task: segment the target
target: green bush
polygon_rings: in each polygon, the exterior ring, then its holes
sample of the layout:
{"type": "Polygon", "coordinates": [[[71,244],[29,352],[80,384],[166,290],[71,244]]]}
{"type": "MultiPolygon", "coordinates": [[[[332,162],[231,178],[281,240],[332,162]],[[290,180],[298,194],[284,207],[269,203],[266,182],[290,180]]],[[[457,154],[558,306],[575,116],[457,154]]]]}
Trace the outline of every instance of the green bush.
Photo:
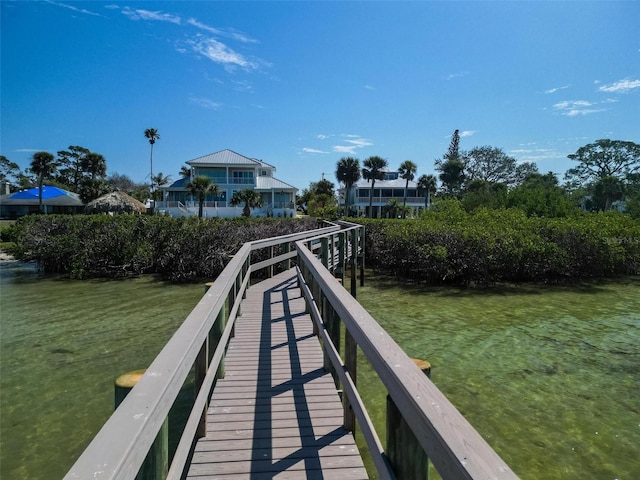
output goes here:
{"type": "MultiPolygon", "coordinates": [[[[113,277],[146,273],[156,273],[165,279],[173,281],[190,281],[215,278],[244,242],[316,228],[317,222],[310,220],[240,218],[236,219],[210,219],[184,218],[174,219],[164,216],[98,215],[82,216],[48,215],[24,217],[16,223],[12,235],[16,242],[15,254],[21,259],[36,261],[45,272],[67,273],[73,278],[100,277],[113,277]]],[[[257,261],[267,257],[268,252],[257,251],[252,254],[257,261]]]]}
{"type": "Polygon", "coordinates": [[[426,212],[417,220],[358,220],[366,226],[366,248],[367,264],[377,269],[397,276],[431,283],[472,284],[485,285],[501,281],[543,281],[552,282],[633,274],[640,274],[640,223],[627,216],[613,212],[577,215],[565,218],[547,218],[527,217],[523,211],[514,209],[493,210],[481,207],[470,213],[465,212],[458,201],[439,202],[437,209],[426,212]]]}

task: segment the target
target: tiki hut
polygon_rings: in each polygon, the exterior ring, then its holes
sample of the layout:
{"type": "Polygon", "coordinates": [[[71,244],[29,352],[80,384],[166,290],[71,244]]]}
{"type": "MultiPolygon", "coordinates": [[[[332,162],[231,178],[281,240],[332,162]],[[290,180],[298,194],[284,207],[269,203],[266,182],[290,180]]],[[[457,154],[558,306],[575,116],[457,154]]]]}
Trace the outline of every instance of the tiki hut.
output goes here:
{"type": "Polygon", "coordinates": [[[87,213],[108,213],[112,214],[133,213],[146,213],[146,206],[138,200],[123,192],[119,191],[115,191],[104,195],[88,203],[86,207],[87,213]]]}

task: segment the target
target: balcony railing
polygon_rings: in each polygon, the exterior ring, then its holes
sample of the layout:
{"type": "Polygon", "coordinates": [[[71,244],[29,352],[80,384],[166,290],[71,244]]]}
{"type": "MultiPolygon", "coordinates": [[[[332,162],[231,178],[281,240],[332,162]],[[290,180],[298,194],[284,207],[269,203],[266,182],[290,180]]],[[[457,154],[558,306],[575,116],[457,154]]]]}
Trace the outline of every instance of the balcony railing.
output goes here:
{"type": "MultiPolygon", "coordinates": [[[[373,196],[373,203],[379,204],[381,203],[386,204],[394,198],[399,204],[402,204],[404,200],[404,197],[397,197],[395,196],[391,197],[387,197],[373,196]]],[[[425,201],[423,197],[407,197],[406,201],[407,205],[416,205],[423,206],[425,201]]],[[[357,197],[356,203],[363,205],[364,204],[368,205],[369,201],[369,196],[365,197],[357,197]]]]}

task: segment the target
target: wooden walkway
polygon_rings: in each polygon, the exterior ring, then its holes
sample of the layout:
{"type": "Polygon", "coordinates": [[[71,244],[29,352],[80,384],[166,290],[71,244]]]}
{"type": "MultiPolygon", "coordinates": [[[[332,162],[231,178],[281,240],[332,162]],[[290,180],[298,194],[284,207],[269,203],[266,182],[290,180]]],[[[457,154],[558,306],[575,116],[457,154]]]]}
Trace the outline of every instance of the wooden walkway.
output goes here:
{"type": "Polygon", "coordinates": [[[230,342],[225,361],[225,378],[217,381],[207,415],[207,436],[198,441],[186,478],[198,480],[225,479],[368,479],[367,474],[352,435],[343,428],[343,408],[331,375],[323,370],[323,354],[317,337],[313,335],[312,320],[305,312],[305,305],[296,281],[295,270],[290,270],[250,287],[242,304],[242,315],[237,319],[234,338],[230,342]]]}

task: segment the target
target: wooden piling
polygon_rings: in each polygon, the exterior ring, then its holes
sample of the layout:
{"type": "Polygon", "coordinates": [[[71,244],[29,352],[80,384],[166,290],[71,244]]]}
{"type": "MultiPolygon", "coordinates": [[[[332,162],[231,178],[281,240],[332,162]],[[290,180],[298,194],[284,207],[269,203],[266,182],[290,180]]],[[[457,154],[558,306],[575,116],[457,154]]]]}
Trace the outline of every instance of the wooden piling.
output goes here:
{"type": "MultiPolygon", "coordinates": [[[[429,470],[428,459],[424,451],[397,407],[388,394],[386,399],[387,407],[387,446],[386,451],[391,465],[398,479],[415,480],[429,480],[429,470]]],[[[419,359],[413,358],[414,363],[430,378],[431,366],[429,362],[419,359]]]]}
{"type": "MultiPolygon", "coordinates": [[[[168,470],[168,419],[165,418],[164,422],[161,427],[138,473],[134,480],[162,480],[166,477],[168,470]]],[[[125,373],[116,379],[114,391],[116,409],[142,377],[146,370],[142,369],[125,373]]]]}

